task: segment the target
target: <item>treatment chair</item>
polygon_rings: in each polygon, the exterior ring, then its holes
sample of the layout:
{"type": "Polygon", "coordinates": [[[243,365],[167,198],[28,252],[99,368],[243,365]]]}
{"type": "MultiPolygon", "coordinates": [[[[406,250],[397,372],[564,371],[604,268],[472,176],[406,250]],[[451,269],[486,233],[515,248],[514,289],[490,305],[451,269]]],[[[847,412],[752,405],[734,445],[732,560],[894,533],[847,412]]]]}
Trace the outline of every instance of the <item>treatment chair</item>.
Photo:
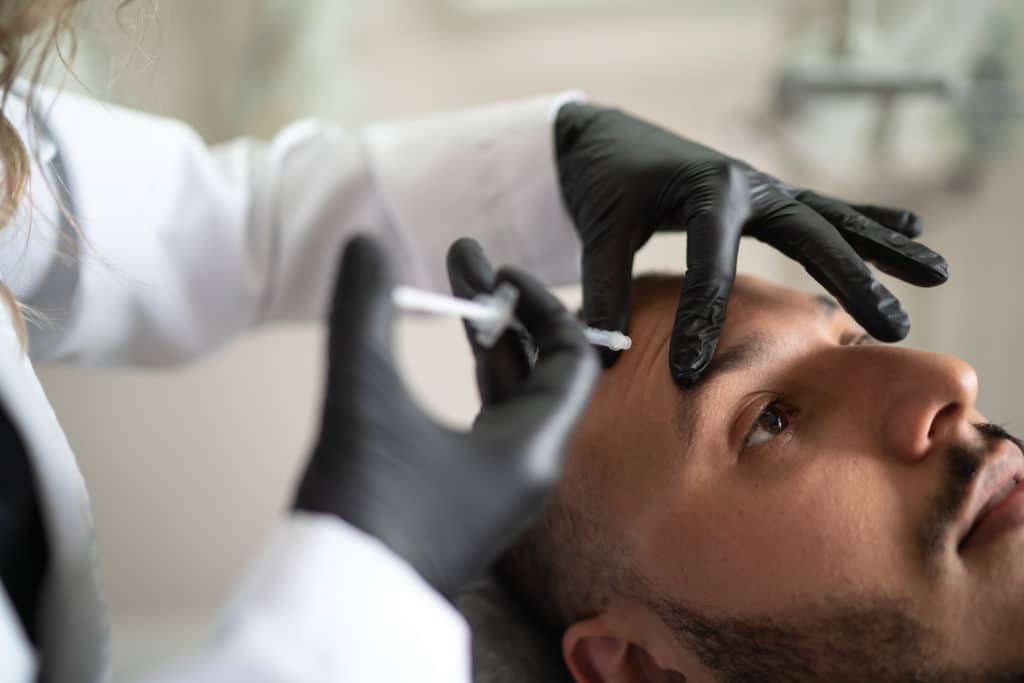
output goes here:
{"type": "Polygon", "coordinates": [[[455,606],[468,621],[472,634],[473,683],[572,683],[572,679],[562,661],[559,635],[554,634],[525,608],[495,575],[489,575],[468,586],[456,596],[455,606]]]}

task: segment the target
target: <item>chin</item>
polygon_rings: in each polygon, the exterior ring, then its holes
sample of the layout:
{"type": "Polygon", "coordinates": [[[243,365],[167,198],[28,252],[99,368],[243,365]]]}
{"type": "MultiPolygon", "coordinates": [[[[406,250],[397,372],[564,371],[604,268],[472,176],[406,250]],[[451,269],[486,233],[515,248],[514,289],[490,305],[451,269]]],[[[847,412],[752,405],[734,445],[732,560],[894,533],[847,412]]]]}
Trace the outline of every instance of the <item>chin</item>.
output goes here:
{"type": "MultiPolygon", "coordinates": [[[[1008,533],[1002,538],[996,540],[982,557],[978,558],[977,571],[988,580],[996,582],[1004,589],[1019,594],[1024,590],[1024,529],[1019,528],[1008,533]]],[[[969,566],[969,571],[975,572],[975,567],[969,566]]]]}
{"type": "Polygon", "coordinates": [[[992,559],[985,570],[975,575],[975,598],[968,601],[968,609],[982,613],[987,612],[991,617],[982,621],[988,623],[986,639],[993,649],[1018,659],[1024,659],[1024,535],[1003,547],[998,555],[992,559]]]}

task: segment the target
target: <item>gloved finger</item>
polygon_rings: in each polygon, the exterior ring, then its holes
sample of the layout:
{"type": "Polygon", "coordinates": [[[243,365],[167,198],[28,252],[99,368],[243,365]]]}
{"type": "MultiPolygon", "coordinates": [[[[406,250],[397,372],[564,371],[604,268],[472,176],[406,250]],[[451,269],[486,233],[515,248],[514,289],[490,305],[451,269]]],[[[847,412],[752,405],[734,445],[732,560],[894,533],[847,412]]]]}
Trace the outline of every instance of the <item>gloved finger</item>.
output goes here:
{"type": "Polygon", "coordinates": [[[494,438],[523,440],[537,447],[526,449],[536,454],[528,466],[541,483],[560,473],[564,447],[587,405],[599,372],[597,357],[587,341],[579,323],[541,284],[521,270],[509,268],[499,271],[498,282],[508,281],[521,292],[515,313],[538,346],[538,359],[532,373],[522,381],[499,403],[484,408],[477,422],[475,432],[494,438]]]}
{"type": "Polygon", "coordinates": [[[840,227],[840,223],[848,217],[863,218],[910,238],[916,238],[921,234],[923,227],[921,219],[912,211],[889,207],[883,207],[867,204],[851,204],[841,199],[821,194],[808,190],[804,190],[795,195],[796,199],[806,204],[820,213],[836,227],[840,227]]]}
{"type": "Polygon", "coordinates": [[[670,371],[676,383],[685,388],[696,383],[712,358],[725,320],[727,306],[736,272],[737,255],[744,225],[750,213],[750,191],[744,175],[733,167],[729,167],[725,178],[713,195],[702,198],[700,205],[687,207],[687,269],[675,318],[669,354],[670,371]]]}
{"type": "Polygon", "coordinates": [[[735,272],[722,276],[699,267],[690,267],[685,274],[675,317],[669,355],[669,367],[674,381],[683,388],[688,388],[697,383],[713,356],[725,321],[728,302],[735,277],[735,272]]]}
{"type": "Polygon", "coordinates": [[[329,354],[331,364],[351,362],[359,363],[367,351],[375,350],[391,357],[394,310],[391,297],[394,281],[386,252],[380,244],[366,235],[358,235],[345,244],[334,291],[330,319],[329,354]]]}
{"type": "Polygon", "coordinates": [[[470,238],[460,238],[450,246],[447,255],[447,271],[453,294],[462,298],[472,298],[479,294],[490,294],[495,286],[495,271],[477,241],[470,238]]]}
{"type": "Polygon", "coordinates": [[[923,230],[923,222],[917,214],[909,210],[889,207],[883,207],[867,204],[851,204],[851,208],[879,224],[912,239],[920,236],[923,230]]]}
{"type": "Polygon", "coordinates": [[[393,338],[395,311],[392,299],[394,281],[388,256],[381,244],[366,236],[356,236],[345,246],[333,295],[328,340],[328,363],[321,429],[321,441],[337,442],[340,427],[349,424],[360,424],[359,436],[364,439],[372,429],[388,430],[388,424],[381,417],[403,414],[407,420],[427,420],[409,394],[399,374],[393,351],[393,338]]]}
{"type": "Polygon", "coordinates": [[[876,266],[879,270],[912,284],[923,287],[932,287],[945,283],[950,275],[947,261],[940,255],[921,243],[877,225],[853,223],[839,230],[840,234],[864,260],[876,266]]]}
{"type": "Polygon", "coordinates": [[[924,245],[912,240],[903,233],[877,222],[841,202],[819,197],[810,191],[801,194],[801,200],[829,221],[862,258],[874,264],[882,271],[915,285],[929,287],[944,283],[948,278],[948,266],[944,258],[924,245]]]}
{"type": "MultiPolygon", "coordinates": [[[[508,390],[518,384],[531,371],[530,357],[518,332],[510,329],[503,333],[490,349],[483,348],[477,340],[475,329],[468,323],[463,324],[475,357],[477,382],[482,404],[488,405],[501,399],[508,390]]],[[[447,257],[447,270],[453,293],[459,297],[472,298],[480,294],[490,294],[495,288],[495,272],[480,246],[474,239],[462,238],[451,245],[447,257]]]]}
{"type": "MultiPolygon", "coordinates": [[[[589,326],[604,330],[628,332],[629,308],[634,252],[633,246],[623,237],[612,237],[612,235],[624,235],[623,231],[607,230],[609,237],[585,248],[582,258],[583,318],[589,326]]],[[[620,352],[602,347],[600,354],[603,365],[609,368],[617,359],[620,352]]]]}
{"type": "Polygon", "coordinates": [[[891,342],[903,339],[909,331],[910,321],[896,297],[876,279],[862,259],[853,248],[828,221],[808,206],[795,201],[752,234],[770,244],[786,255],[801,263],[810,275],[832,294],[866,331],[880,341],[891,342]]]}
{"type": "MultiPolygon", "coordinates": [[[[462,238],[453,243],[449,248],[446,261],[449,282],[454,295],[461,298],[472,299],[481,294],[491,294],[495,287],[495,271],[480,246],[474,239],[462,238]]],[[[481,349],[474,329],[470,323],[464,320],[463,326],[475,356],[481,349]]]]}

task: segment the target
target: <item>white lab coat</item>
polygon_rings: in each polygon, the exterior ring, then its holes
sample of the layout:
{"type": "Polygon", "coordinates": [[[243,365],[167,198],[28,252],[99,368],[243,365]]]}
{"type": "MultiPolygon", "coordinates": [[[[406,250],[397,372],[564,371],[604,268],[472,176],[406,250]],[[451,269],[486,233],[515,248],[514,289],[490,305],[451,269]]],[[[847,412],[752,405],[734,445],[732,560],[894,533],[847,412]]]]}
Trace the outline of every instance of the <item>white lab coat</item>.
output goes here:
{"type": "MultiPolygon", "coordinates": [[[[36,155],[31,198],[0,236],[0,272],[17,297],[51,317],[52,325],[31,328],[31,357],[93,365],[164,365],[186,361],[261,323],[321,318],[332,285],[340,246],[359,229],[375,234],[387,244],[402,281],[438,290],[447,288],[443,255],[454,238],[473,235],[497,262],[517,262],[554,285],[577,279],[578,244],[560,197],[552,145],[554,112],[572,93],[401,123],[371,126],[355,134],[316,120],[293,123],[267,144],[246,140],[211,149],[184,124],[43,90],[34,113],[13,97],[6,110],[36,155]],[[63,195],[85,238],[79,240],[59,211],[55,195],[63,195]]],[[[468,681],[468,635],[464,621],[401,560],[368,536],[327,515],[296,514],[281,522],[226,610],[216,637],[194,659],[156,676],[156,680],[263,681],[468,681]]],[[[0,589],[0,680],[29,681],[38,670],[45,681],[82,683],[109,676],[109,638],[96,574],[92,524],[87,493],[73,455],[29,361],[19,350],[8,311],[0,309],[0,396],[20,430],[35,471],[51,555],[39,612],[39,656],[31,650],[6,594],[0,589]]]]}

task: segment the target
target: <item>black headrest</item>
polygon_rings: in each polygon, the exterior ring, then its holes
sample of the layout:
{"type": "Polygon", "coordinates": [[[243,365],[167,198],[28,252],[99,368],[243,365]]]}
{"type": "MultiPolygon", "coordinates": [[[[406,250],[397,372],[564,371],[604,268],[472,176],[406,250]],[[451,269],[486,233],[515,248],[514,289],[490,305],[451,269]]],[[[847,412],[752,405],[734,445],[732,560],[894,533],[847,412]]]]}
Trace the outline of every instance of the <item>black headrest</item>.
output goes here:
{"type": "Polygon", "coordinates": [[[455,605],[469,623],[472,633],[473,683],[572,683],[572,679],[562,661],[559,636],[539,622],[496,577],[488,576],[466,587],[455,599],[455,605]]]}

